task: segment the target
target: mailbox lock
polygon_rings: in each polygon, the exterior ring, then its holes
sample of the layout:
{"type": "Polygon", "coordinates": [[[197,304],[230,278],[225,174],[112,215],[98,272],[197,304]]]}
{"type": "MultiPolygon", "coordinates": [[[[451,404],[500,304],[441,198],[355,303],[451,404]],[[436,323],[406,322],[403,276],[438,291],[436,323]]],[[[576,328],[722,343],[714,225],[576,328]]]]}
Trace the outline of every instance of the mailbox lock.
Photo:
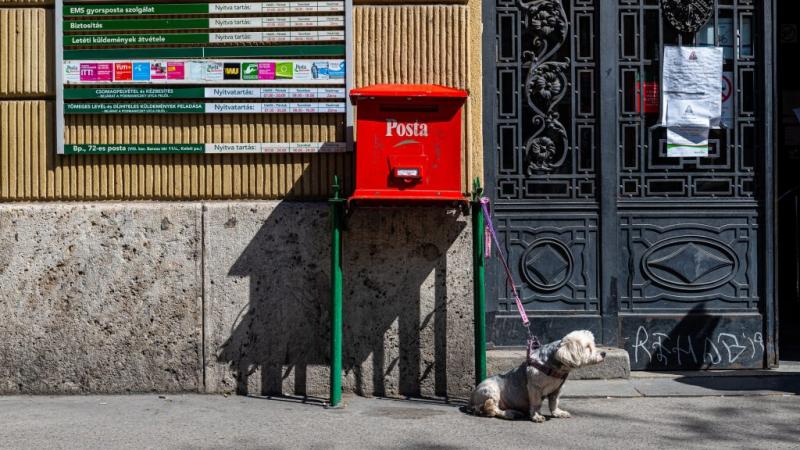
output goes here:
{"type": "Polygon", "coordinates": [[[407,182],[410,182],[421,178],[421,170],[417,168],[394,168],[394,177],[397,178],[402,179],[407,182]]]}

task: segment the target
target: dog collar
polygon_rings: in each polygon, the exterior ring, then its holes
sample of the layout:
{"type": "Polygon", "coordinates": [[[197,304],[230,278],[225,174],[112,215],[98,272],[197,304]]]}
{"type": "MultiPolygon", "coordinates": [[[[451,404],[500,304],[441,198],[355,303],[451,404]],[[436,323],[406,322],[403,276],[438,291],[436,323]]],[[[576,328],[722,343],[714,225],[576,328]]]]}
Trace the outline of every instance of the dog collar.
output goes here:
{"type": "Polygon", "coordinates": [[[546,375],[564,380],[569,376],[569,372],[564,371],[556,369],[546,364],[535,358],[529,358],[529,364],[546,375]]]}

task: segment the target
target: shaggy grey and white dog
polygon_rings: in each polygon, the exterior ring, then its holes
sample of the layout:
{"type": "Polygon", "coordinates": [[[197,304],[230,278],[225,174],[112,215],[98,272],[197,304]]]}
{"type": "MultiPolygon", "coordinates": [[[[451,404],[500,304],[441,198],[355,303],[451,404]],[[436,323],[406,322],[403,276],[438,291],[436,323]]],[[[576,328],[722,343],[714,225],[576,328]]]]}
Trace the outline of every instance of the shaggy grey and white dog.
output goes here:
{"type": "Polygon", "coordinates": [[[545,417],[540,413],[544,398],[548,399],[551,415],[557,418],[570,418],[571,414],[559,407],[559,398],[562,387],[570,371],[576,368],[601,362],[605,359],[605,352],[597,352],[593,334],[585,329],[570,333],[560,340],[545,345],[535,351],[532,358],[509,372],[488,378],[479,384],[472,394],[468,409],[476,415],[514,419],[525,417],[527,411],[532,421],[540,423],[545,421],[545,417]]]}

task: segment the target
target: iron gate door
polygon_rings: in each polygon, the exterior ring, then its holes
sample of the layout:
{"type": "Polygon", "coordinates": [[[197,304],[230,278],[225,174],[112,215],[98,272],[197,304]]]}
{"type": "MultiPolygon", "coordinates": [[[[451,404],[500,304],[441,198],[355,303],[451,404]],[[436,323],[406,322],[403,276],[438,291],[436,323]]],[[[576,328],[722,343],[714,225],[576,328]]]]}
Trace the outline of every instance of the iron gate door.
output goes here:
{"type": "MultiPolygon", "coordinates": [[[[537,333],[550,341],[578,328],[590,329],[605,344],[622,346],[629,352],[633,369],[761,367],[773,358],[772,239],[772,199],[772,74],[764,69],[771,67],[771,1],[740,0],[491,0],[484,5],[485,155],[486,189],[492,200],[496,227],[522,298],[537,333]],[[658,125],[661,63],[664,45],[718,45],[724,47],[724,97],[723,128],[711,131],[709,157],[667,158],[665,129],[658,125]]],[[[487,275],[489,346],[523,346],[525,335],[502,270],[494,260],[487,275]]]]}

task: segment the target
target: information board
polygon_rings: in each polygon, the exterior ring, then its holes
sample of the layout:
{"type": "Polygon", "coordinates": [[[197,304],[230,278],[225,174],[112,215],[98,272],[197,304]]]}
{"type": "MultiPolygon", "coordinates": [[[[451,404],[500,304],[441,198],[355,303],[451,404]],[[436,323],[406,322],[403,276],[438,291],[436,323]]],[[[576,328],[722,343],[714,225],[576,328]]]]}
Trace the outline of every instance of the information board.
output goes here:
{"type": "Polygon", "coordinates": [[[235,115],[239,114],[340,115],[345,137],[352,126],[352,108],[345,98],[353,79],[349,70],[352,51],[352,0],[280,1],[262,2],[176,3],[172,0],[134,4],[129,1],[98,1],[56,0],[57,151],[61,154],[218,153],[301,153],[350,151],[347,142],[211,142],[201,144],[174,142],[137,143],[129,142],[74,142],[65,129],[65,122],[98,115],[235,115]]]}

